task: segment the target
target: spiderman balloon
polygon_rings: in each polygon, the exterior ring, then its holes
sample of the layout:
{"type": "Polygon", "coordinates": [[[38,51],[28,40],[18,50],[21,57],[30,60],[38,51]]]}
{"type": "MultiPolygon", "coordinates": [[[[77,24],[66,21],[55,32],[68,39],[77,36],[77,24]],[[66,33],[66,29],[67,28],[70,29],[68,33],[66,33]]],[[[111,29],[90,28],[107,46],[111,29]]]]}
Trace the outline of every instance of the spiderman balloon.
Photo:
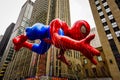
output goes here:
{"type": "Polygon", "coordinates": [[[60,20],[61,19],[55,19],[53,20],[52,20],[49,26],[47,26],[41,23],[37,23],[35,24],[31,27],[27,27],[26,30],[26,34],[23,34],[14,38],[13,41],[15,49],[15,50],[19,50],[21,47],[25,47],[39,54],[43,54],[49,49],[51,45],[53,45],[58,48],[60,48],[60,51],[58,56],[56,57],[60,60],[67,65],[70,66],[70,65],[69,61],[67,61],[64,55],[64,54],[67,49],[71,49],[79,51],[85,56],[94,64],[95,64],[96,66],[97,62],[94,58],[94,56],[99,56],[100,54],[100,52],[96,49],[90,45],[90,41],[95,38],[95,34],[89,35],[88,35],[90,32],[90,28],[89,24],[85,21],[84,20],[80,20],[76,21],[72,27],[69,27],[65,22],[60,20]],[[39,44],[35,43],[31,43],[27,41],[27,39],[32,40],[40,39],[40,43],[39,44]]]}

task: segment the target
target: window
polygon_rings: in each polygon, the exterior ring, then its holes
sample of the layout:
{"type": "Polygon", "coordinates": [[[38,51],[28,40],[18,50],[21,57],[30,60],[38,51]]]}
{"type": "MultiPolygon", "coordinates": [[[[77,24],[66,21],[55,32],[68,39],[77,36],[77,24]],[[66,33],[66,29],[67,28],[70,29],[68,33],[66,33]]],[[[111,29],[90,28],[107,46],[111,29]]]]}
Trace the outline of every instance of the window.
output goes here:
{"type": "Polygon", "coordinates": [[[101,69],[101,73],[102,71],[103,76],[107,76],[106,73],[106,71],[104,67],[102,65],[101,69]]]}
{"type": "Polygon", "coordinates": [[[108,9],[105,9],[107,13],[111,11],[110,8],[106,8],[108,9]]]}
{"type": "Polygon", "coordinates": [[[95,5],[98,6],[96,7],[100,6],[100,3],[99,3],[95,5]]]}
{"type": "Polygon", "coordinates": [[[102,12],[102,9],[99,9],[98,11],[99,13],[102,12]]]}
{"type": "Polygon", "coordinates": [[[119,9],[120,9],[120,0],[115,0],[116,3],[119,9]]]}
{"type": "Polygon", "coordinates": [[[96,68],[92,68],[93,73],[97,76],[97,72],[96,68]]]}
{"type": "Polygon", "coordinates": [[[116,22],[114,18],[109,21],[112,23],[116,22]]]}
{"type": "Polygon", "coordinates": [[[99,17],[102,19],[106,17],[103,15],[99,17]]]}
{"type": "Polygon", "coordinates": [[[103,6],[107,6],[108,5],[106,1],[104,4],[103,2],[103,6]]]}
{"type": "Polygon", "coordinates": [[[109,28],[108,26],[104,26],[105,31],[110,29],[109,28]]]}
{"type": "Polygon", "coordinates": [[[113,39],[112,34],[107,34],[107,36],[108,40],[113,39]]]}
{"type": "Polygon", "coordinates": [[[109,15],[108,17],[110,20],[113,19],[113,15],[109,15]]]}
{"type": "Polygon", "coordinates": [[[85,65],[86,63],[87,65],[87,59],[84,58],[83,60],[85,65]]]}
{"type": "Polygon", "coordinates": [[[103,14],[103,12],[100,12],[99,15],[102,16],[103,14]]]}
{"type": "Polygon", "coordinates": [[[104,21],[103,26],[107,26],[107,22],[105,22],[104,21]]]}
{"type": "Polygon", "coordinates": [[[105,30],[106,34],[110,34],[111,33],[110,30],[106,30],[106,32],[105,30]]]}
{"type": "Polygon", "coordinates": [[[88,69],[85,69],[86,77],[89,77],[88,69]]]}
{"type": "Polygon", "coordinates": [[[119,29],[120,28],[116,27],[112,29],[114,29],[114,31],[118,31],[119,29]]]}
{"type": "Polygon", "coordinates": [[[101,0],[103,4],[104,2],[105,4],[106,0],[101,0]]]}
{"type": "Polygon", "coordinates": [[[99,5],[99,1],[95,1],[96,6],[98,3],[99,5]]]}
{"type": "Polygon", "coordinates": [[[120,30],[118,31],[117,31],[114,33],[118,36],[116,37],[120,37],[120,30]]]}
{"type": "Polygon", "coordinates": [[[102,61],[102,57],[100,56],[98,56],[98,61],[102,61]]]}
{"type": "Polygon", "coordinates": [[[108,16],[112,14],[111,10],[110,12],[107,13],[108,16]]]}
{"type": "Polygon", "coordinates": [[[101,9],[101,6],[99,6],[98,5],[97,10],[101,9]]]}
{"type": "Polygon", "coordinates": [[[106,22],[106,19],[104,18],[100,20],[102,21],[102,23],[106,22]]]}
{"type": "Polygon", "coordinates": [[[112,25],[113,28],[117,27],[117,23],[115,22],[113,22],[112,25]]]}

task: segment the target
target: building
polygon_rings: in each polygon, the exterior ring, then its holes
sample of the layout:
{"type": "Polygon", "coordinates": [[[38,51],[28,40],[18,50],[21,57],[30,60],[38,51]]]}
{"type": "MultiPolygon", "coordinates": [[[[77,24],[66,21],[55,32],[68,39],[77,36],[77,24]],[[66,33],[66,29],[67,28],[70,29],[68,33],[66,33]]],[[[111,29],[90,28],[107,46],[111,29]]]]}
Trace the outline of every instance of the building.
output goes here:
{"type": "MultiPolygon", "coordinates": [[[[3,65],[1,64],[3,63],[2,60],[3,59],[5,54],[4,53],[8,43],[11,35],[13,31],[15,24],[13,23],[11,23],[8,28],[7,28],[3,37],[0,43],[0,80],[3,76],[4,70],[2,68],[3,65]]],[[[3,68],[5,68],[4,66],[3,68]]]]}
{"type": "Polygon", "coordinates": [[[97,31],[96,27],[95,27],[91,29],[90,34],[95,34],[95,38],[92,40],[90,44],[92,45],[90,46],[92,46],[100,51],[101,55],[99,56],[95,56],[94,58],[96,59],[97,63],[97,65],[92,64],[86,57],[81,54],[80,59],[81,57],[82,69],[82,70],[84,74],[82,75],[84,80],[90,79],[91,80],[98,79],[102,79],[100,80],[105,79],[107,80],[110,79],[110,76],[107,64],[104,63],[106,63],[106,59],[101,45],[97,31]]]}
{"type": "Polygon", "coordinates": [[[3,35],[0,35],[0,43],[3,37],[3,35]]]}
{"type": "Polygon", "coordinates": [[[120,13],[119,15],[120,11],[119,7],[120,1],[118,0],[108,0],[110,1],[106,0],[89,0],[93,15],[96,25],[97,29],[100,39],[100,40],[104,54],[106,59],[106,63],[104,63],[108,65],[108,69],[111,77],[112,77],[113,80],[116,80],[120,78],[120,51],[120,21],[119,23],[120,19],[120,13]]]}
{"type": "Polygon", "coordinates": [[[2,76],[4,80],[13,79],[11,80],[20,79],[24,77],[27,77],[29,74],[30,67],[27,66],[30,66],[31,62],[31,58],[28,58],[32,56],[29,55],[28,57],[28,54],[32,54],[28,49],[27,51],[24,49],[22,49],[19,51],[18,52],[14,51],[12,40],[13,38],[14,37],[23,33],[24,33],[25,26],[26,27],[30,26],[29,25],[29,22],[31,15],[33,7],[33,2],[31,0],[27,0],[23,6],[22,7],[18,18],[14,29],[9,41],[9,42],[7,46],[3,56],[4,56],[1,62],[1,66],[0,69],[2,73],[2,76]],[[18,78],[16,77],[19,76],[18,78]]]}
{"type": "Polygon", "coordinates": [[[101,43],[99,39],[98,33],[96,27],[95,27],[91,29],[90,34],[95,34],[95,38],[92,40],[90,44],[94,47],[96,48],[101,47],[101,43]]]}
{"type": "MultiPolygon", "coordinates": [[[[55,74],[51,72],[55,71],[53,72],[59,71],[56,73],[60,73],[57,75],[60,77],[62,68],[60,66],[56,71],[56,66],[54,68],[55,68],[54,70],[50,71],[48,70],[52,67],[51,66],[57,65],[54,63],[56,62],[55,60],[53,65],[49,65],[52,64],[48,61],[50,58],[51,53],[52,55],[57,50],[54,46],[53,48],[50,49],[49,48],[48,54],[42,55],[38,55],[35,53],[31,54],[33,53],[27,49],[23,48],[19,50],[21,51],[15,52],[13,54],[12,59],[9,60],[12,61],[8,64],[11,66],[8,66],[4,76],[4,80],[13,79],[11,80],[17,79],[21,79],[29,77],[38,77],[38,78],[43,75],[47,75],[50,76],[52,74],[53,77],[55,74]],[[51,49],[54,49],[55,50],[53,53],[53,50],[51,49]],[[50,52],[51,50],[52,52],[52,53],[50,52]],[[49,53],[50,55],[48,55],[49,53]],[[59,69],[61,70],[58,70],[59,69]]],[[[36,0],[34,5],[33,10],[30,11],[31,17],[28,21],[30,20],[30,25],[28,26],[32,26],[35,23],[40,22],[45,24],[48,25],[52,19],[53,20],[55,18],[61,18],[59,19],[66,21],[70,26],[70,19],[69,4],[69,0],[36,0]],[[32,11],[32,15],[31,13],[32,11]]],[[[23,6],[21,10],[21,12],[18,18],[15,29],[14,30],[14,34],[11,36],[14,37],[22,33],[23,33],[24,26],[21,26],[25,23],[22,21],[27,20],[23,17],[26,12],[23,11],[29,11],[27,10],[26,9],[27,3],[31,1],[29,0],[23,6]]],[[[61,61],[60,63],[57,59],[58,64],[61,66],[61,61]]],[[[56,54],[53,55],[55,59],[56,58],[56,54]]],[[[40,41],[36,41],[34,42],[38,42],[40,41]]],[[[28,6],[30,7],[30,5],[28,6]]],[[[30,9],[32,8],[28,8],[30,9]]],[[[53,66],[52,68],[53,69],[53,66]]]]}
{"type": "MultiPolygon", "coordinates": [[[[64,21],[67,22],[68,25],[70,25],[70,19],[69,4],[69,0],[45,0],[47,1],[43,0],[36,0],[35,3],[33,10],[32,16],[31,17],[30,24],[31,26],[35,23],[39,22],[44,24],[49,25],[50,21],[51,21],[56,18],[59,18],[64,21]]],[[[58,60],[56,58],[57,53],[58,55],[59,50],[60,49],[58,49],[53,46],[49,49],[49,51],[44,55],[36,55],[37,59],[36,61],[38,64],[37,63],[36,75],[34,76],[39,77],[40,77],[44,75],[47,76],[52,76],[63,77],[67,77],[71,75],[75,77],[75,75],[72,75],[75,73],[70,74],[66,73],[69,72],[66,70],[68,70],[67,66],[62,63],[58,60]],[[67,67],[65,68],[62,67],[67,67]]],[[[71,52],[70,54],[72,54],[71,52]]]]}
{"type": "Polygon", "coordinates": [[[3,55],[9,40],[15,25],[14,23],[11,23],[8,28],[7,28],[3,37],[0,44],[0,62],[3,55]]]}

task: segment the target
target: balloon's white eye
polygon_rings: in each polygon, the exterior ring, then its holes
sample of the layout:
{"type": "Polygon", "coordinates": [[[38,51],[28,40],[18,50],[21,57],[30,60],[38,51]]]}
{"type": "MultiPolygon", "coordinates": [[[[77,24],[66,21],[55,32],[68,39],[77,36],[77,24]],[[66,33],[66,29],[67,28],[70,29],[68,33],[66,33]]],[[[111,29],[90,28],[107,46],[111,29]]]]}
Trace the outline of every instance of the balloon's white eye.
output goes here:
{"type": "Polygon", "coordinates": [[[86,28],[83,24],[80,30],[82,33],[86,33],[86,28]]]}

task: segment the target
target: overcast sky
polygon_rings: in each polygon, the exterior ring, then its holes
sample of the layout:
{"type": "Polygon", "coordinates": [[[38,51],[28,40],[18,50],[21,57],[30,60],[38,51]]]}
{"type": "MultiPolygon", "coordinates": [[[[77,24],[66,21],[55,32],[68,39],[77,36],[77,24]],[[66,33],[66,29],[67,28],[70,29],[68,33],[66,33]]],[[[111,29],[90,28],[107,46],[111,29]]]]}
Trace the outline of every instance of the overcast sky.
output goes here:
{"type": "MultiPolygon", "coordinates": [[[[0,35],[3,35],[4,34],[6,29],[12,22],[16,23],[18,17],[22,6],[26,1],[27,0],[2,0],[0,3],[0,35]]],[[[88,0],[70,0],[70,4],[71,16],[71,24],[72,24],[77,20],[85,20],[89,22],[87,23],[89,23],[91,27],[95,27],[94,21],[92,15],[88,0]]],[[[31,0],[34,1],[36,0],[31,0]]]]}

